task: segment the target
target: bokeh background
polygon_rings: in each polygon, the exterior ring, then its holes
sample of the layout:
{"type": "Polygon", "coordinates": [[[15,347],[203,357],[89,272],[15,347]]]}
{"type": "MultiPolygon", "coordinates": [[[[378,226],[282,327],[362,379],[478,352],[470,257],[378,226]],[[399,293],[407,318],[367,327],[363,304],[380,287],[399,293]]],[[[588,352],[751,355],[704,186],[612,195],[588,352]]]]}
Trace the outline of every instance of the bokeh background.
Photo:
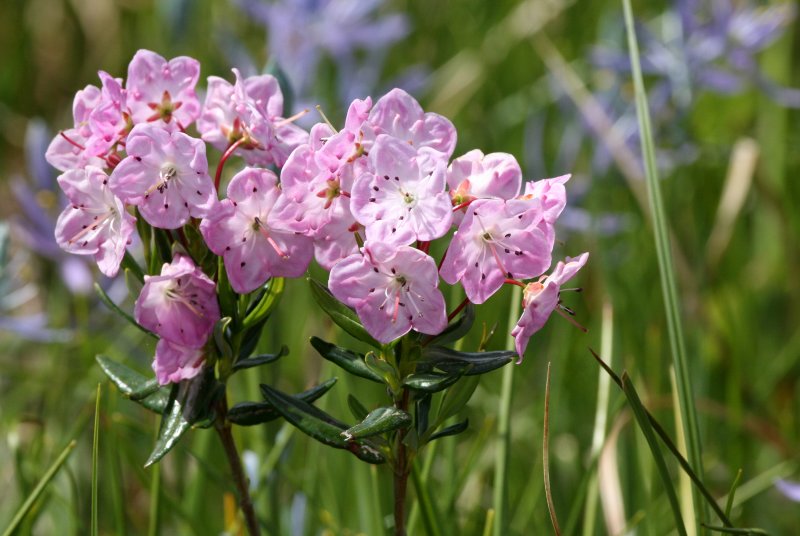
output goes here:
{"type": "MultiPolygon", "coordinates": [[[[618,371],[627,370],[655,415],[673,435],[676,429],[670,355],[654,244],[648,215],[621,6],[618,2],[551,0],[277,0],[7,0],[0,7],[0,362],[0,524],[7,522],[64,445],[76,438],[77,448],[22,526],[21,534],[86,534],[89,526],[92,435],[96,385],[102,383],[100,451],[100,530],[106,534],[238,534],[226,464],[211,431],[196,430],[163,461],[157,490],[152,469],[143,469],[158,422],[151,414],[124,399],[105,380],[93,357],[102,352],[148,373],[153,343],[103,307],[90,285],[98,279],[124,307],[133,307],[123,281],[104,281],[91,263],[60,253],[51,232],[63,202],[43,153],[53,135],[70,125],[73,93],[87,84],[97,84],[97,69],[124,77],[129,59],[142,47],[166,56],[189,55],[201,60],[203,74],[231,78],[231,66],[253,75],[278,62],[293,90],[293,111],[319,103],[335,123],[342,120],[348,101],[400,86],[415,94],[426,109],[449,116],[459,131],[458,155],[475,148],[513,153],[529,180],[569,173],[570,208],[560,221],[557,258],[590,250],[590,262],[576,281],[585,292],[564,296],[588,335],[556,316],[532,341],[525,362],[515,368],[509,491],[511,510],[509,534],[543,534],[551,530],[544,498],[541,455],[545,368],[551,362],[550,434],[553,498],[564,532],[669,534],[673,521],[651,457],[620,392],[612,387],[602,442],[593,444],[600,372],[587,347],[597,349],[618,371]]],[[[800,414],[800,152],[797,4],[728,0],[683,0],[674,2],[634,2],[677,275],[702,438],[707,484],[718,497],[725,496],[739,469],[744,472],[732,514],[738,526],[759,526],[775,534],[793,534],[800,523],[800,506],[775,489],[776,479],[799,480],[800,414]]],[[[380,534],[391,511],[389,471],[367,467],[345,452],[328,450],[280,422],[235,431],[251,475],[257,510],[272,534],[380,534]]],[[[429,478],[451,534],[481,534],[491,506],[500,372],[486,376],[463,415],[470,418],[469,432],[437,442],[429,478]]],[[[308,346],[310,334],[333,340],[338,333],[314,307],[305,280],[292,281],[260,347],[267,352],[287,343],[292,353],[277,364],[237,376],[230,391],[234,401],[257,399],[260,381],[293,392],[338,373],[308,346]]],[[[489,347],[505,349],[510,291],[501,292],[480,310],[476,326],[495,331],[489,347]]],[[[346,419],[349,390],[377,405],[381,391],[340,374],[340,383],[319,404],[346,419]]],[[[411,534],[424,534],[416,506],[412,506],[411,534]]]]}

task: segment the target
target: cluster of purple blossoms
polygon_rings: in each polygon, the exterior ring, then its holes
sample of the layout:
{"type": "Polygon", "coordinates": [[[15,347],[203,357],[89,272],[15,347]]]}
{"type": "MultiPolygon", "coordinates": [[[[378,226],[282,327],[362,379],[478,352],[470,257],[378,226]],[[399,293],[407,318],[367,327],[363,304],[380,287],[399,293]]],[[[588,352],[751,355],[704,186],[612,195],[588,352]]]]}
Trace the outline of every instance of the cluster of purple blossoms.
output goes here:
{"type": "MultiPolygon", "coordinates": [[[[59,217],[55,235],[60,246],[71,253],[93,255],[104,275],[116,276],[136,226],[133,210],[150,226],[162,229],[176,241],[185,242],[184,226],[198,229],[208,249],[222,258],[230,287],[241,295],[257,290],[273,277],[302,277],[313,258],[330,273],[329,286],[333,295],[356,311],[366,330],[380,342],[390,343],[412,330],[435,336],[449,321],[439,281],[462,285],[469,302],[483,303],[506,283],[525,287],[524,312],[514,332],[520,357],[530,337],[559,306],[559,287],[585,263],[588,254],[559,263],[551,276],[541,275],[551,266],[556,220],[566,204],[565,176],[523,184],[521,168],[510,154],[472,151],[450,162],[456,143],[456,129],[446,117],[426,112],[405,91],[394,89],[373,104],[369,97],[351,104],[342,130],[321,122],[307,132],[292,124],[295,117],[284,118],[282,93],[274,77],[267,75],[244,78],[234,69],[235,83],[209,76],[205,103],[201,106],[194,90],[200,71],[198,61],[183,56],[168,60],[143,49],[131,61],[126,82],[101,72],[102,87],[88,86],[74,97],[74,127],[58,134],[47,151],[47,160],[63,172],[58,181],[71,203],[59,217]],[[246,164],[227,184],[227,198],[218,200],[223,164],[235,154],[246,164]],[[428,252],[432,240],[452,239],[439,266],[428,252]],[[205,141],[222,152],[213,180],[210,176],[205,141]],[[186,132],[194,123],[199,137],[186,132]]],[[[160,337],[153,366],[161,384],[194,377],[202,369],[206,344],[220,315],[214,272],[205,273],[186,252],[178,252],[157,275],[146,276],[134,311],[137,322],[160,337]]]]}

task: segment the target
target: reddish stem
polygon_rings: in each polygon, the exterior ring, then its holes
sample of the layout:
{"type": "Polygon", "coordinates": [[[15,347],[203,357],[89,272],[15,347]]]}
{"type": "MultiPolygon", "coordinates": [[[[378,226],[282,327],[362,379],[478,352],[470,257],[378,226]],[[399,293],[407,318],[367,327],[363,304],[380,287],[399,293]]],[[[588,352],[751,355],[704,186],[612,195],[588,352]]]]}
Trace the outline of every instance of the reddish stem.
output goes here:
{"type": "Polygon", "coordinates": [[[505,284],[509,284],[516,285],[524,289],[526,286],[525,284],[519,281],[512,279],[506,278],[504,281],[505,284]]]}
{"type": "Polygon", "coordinates": [[[475,199],[471,199],[471,200],[466,201],[459,204],[453,207],[452,212],[454,213],[465,208],[471,204],[474,200],[475,199]]]}
{"type": "Polygon", "coordinates": [[[448,323],[470,303],[469,299],[465,298],[454,311],[451,312],[448,316],[448,323]]]}
{"type": "Polygon", "coordinates": [[[219,188],[222,172],[224,165],[227,160],[236,149],[244,142],[244,138],[240,138],[232,143],[227,147],[220,160],[217,167],[214,180],[215,189],[219,190],[219,188]]]}
{"type": "Polygon", "coordinates": [[[418,241],[417,246],[418,249],[426,254],[429,253],[430,243],[430,241],[418,241]]]}
{"type": "Polygon", "coordinates": [[[81,150],[85,150],[85,147],[71,139],[62,131],[61,132],[60,130],[59,135],[69,143],[77,148],[81,150]]]}

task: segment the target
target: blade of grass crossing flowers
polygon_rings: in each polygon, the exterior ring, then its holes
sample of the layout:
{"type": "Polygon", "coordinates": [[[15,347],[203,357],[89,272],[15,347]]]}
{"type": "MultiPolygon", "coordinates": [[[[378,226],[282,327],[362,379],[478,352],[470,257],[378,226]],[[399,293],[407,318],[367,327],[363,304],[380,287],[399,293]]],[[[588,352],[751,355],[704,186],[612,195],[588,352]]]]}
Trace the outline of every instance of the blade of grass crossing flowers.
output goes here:
{"type": "Polygon", "coordinates": [[[683,536],[687,535],[681,512],[681,507],[666,464],[654,433],[647,413],[642,405],[637,393],[627,374],[623,372],[621,379],[623,389],[635,416],[637,422],[650,448],[660,476],[676,522],[676,529],[679,535],[683,536]]]}
{"type": "Polygon", "coordinates": [[[92,536],[98,535],[98,471],[99,445],[100,402],[101,398],[101,384],[97,384],[93,437],[92,462],[91,487],[91,526],[90,531],[92,536]]]}
{"type": "MultiPolygon", "coordinates": [[[[494,534],[499,535],[506,534],[508,526],[507,511],[507,485],[508,461],[510,446],[511,403],[513,391],[513,377],[514,367],[506,366],[503,370],[502,384],[498,412],[498,428],[497,432],[498,442],[496,453],[493,496],[494,516],[494,534]]],[[[516,320],[521,301],[521,288],[514,284],[510,300],[508,325],[512,326],[516,320]]],[[[505,347],[514,347],[514,341],[509,329],[505,347]]]]}
{"type": "Polygon", "coordinates": [[[9,536],[13,534],[42,493],[61,468],[76,445],[76,441],[72,440],[60,454],[22,504],[1,536],[9,536]]]}
{"type": "MultiPolygon", "coordinates": [[[[598,372],[598,387],[597,402],[590,454],[592,461],[597,459],[605,442],[610,390],[610,378],[601,368],[598,372]]],[[[589,480],[587,484],[587,492],[583,530],[582,535],[587,536],[595,534],[595,525],[598,501],[598,489],[597,470],[596,465],[591,470],[589,480]]],[[[603,306],[601,336],[601,354],[608,357],[613,367],[613,308],[609,302],[605,302],[603,306]]]]}
{"type": "MultiPolygon", "coordinates": [[[[679,480],[679,496],[683,515],[685,519],[694,519],[696,515],[692,495],[692,483],[690,477],[684,472],[680,472],[678,476],[679,480]]],[[[682,454],[686,454],[686,440],[681,416],[681,412],[674,412],[675,424],[676,445],[682,454]]],[[[670,380],[674,407],[679,407],[678,393],[674,367],[670,367],[670,380]]],[[[690,536],[695,534],[693,524],[686,527],[690,536]]]]}
{"type": "MultiPolygon", "coordinates": [[[[653,216],[653,226],[670,343],[675,370],[680,404],[681,418],[686,436],[688,456],[691,466],[702,480],[703,470],[698,421],[695,407],[690,374],[688,367],[674,272],[666,221],[656,166],[655,153],[646,94],[644,86],[630,0],[623,0],[623,4],[639,126],[648,194],[653,216]]],[[[695,505],[699,507],[700,521],[708,518],[708,511],[695,490],[694,497],[695,505]]]]}
{"type": "Polygon", "coordinates": [[[544,410],[543,433],[543,445],[542,449],[543,463],[543,470],[545,493],[548,510],[555,535],[560,536],[561,533],[555,510],[551,491],[549,469],[549,407],[550,385],[550,374],[551,366],[549,362],[548,363],[546,378],[544,410]]]}

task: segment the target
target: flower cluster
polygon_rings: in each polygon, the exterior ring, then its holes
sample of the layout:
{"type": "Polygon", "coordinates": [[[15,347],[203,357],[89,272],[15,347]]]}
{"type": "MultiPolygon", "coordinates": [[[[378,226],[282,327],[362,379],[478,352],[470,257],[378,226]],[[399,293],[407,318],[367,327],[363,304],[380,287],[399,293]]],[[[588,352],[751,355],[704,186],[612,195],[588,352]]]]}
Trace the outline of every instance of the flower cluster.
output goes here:
{"type": "Polygon", "coordinates": [[[525,287],[525,311],[514,332],[520,357],[530,337],[559,306],[558,287],[584,264],[587,254],[557,266],[552,275],[526,285],[525,280],[539,277],[551,266],[556,220],[566,205],[565,176],[526,183],[513,155],[473,150],[451,161],[456,144],[456,129],[446,117],[425,111],[409,94],[396,88],[373,103],[369,97],[351,103],[342,130],[321,122],[306,132],[284,117],[282,90],[270,74],[244,78],[234,69],[235,82],[209,76],[205,103],[201,106],[195,93],[199,62],[183,57],[167,60],[152,52],[139,50],[131,62],[126,83],[101,71],[102,87],[88,86],[74,97],[74,127],[58,134],[47,151],[48,161],[63,172],[58,181],[71,203],[60,216],[55,234],[59,245],[74,254],[93,255],[104,275],[116,275],[136,226],[133,210],[144,220],[137,225],[158,228],[179,247],[157,275],[146,276],[135,310],[137,322],[160,337],[154,365],[160,383],[175,382],[197,375],[202,365],[206,343],[220,315],[216,285],[216,262],[204,266],[196,252],[199,246],[222,258],[231,289],[242,295],[258,290],[272,277],[302,277],[313,259],[330,272],[329,289],[336,298],[354,309],[370,335],[386,344],[413,330],[435,336],[449,323],[439,280],[462,286],[469,301],[481,304],[507,283],[525,287]],[[228,182],[226,199],[218,200],[223,166],[232,155],[240,156],[246,165],[228,182]],[[209,172],[206,142],[222,152],[213,180],[209,172]],[[439,265],[429,253],[432,240],[450,240],[439,265]],[[186,236],[202,237],[205,244],[188,244],[186,236]],[[187,131],[195,124],[199,138],[187,131]]]}

